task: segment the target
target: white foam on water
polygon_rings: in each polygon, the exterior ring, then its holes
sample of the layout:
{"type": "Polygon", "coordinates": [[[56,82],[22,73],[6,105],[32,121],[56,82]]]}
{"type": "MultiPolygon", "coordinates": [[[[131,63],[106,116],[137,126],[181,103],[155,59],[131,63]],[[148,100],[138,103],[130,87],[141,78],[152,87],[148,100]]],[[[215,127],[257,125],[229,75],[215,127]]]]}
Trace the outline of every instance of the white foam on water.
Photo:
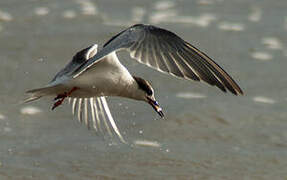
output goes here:
{"type": "Polygon", "coordinates": [[[0,113],[0,120],[2,120],[6,119],[6,116],[0,113]]]}
{"type": "Polygon", "coordinates": [[[256,102],[268,104],[274,104],[276,101],[270,98],[262,96],[257,96],[253,98],[253,101],[256,102]]]}
{"type": "Polygon", "coordinates": [[[248,20],[252,22],[259,22],[261,19],[262,15],[262,11],[261,9],[257,7],[253,7],[251,10],[251,12],[248,17],[248,20]]]}
{"type": "Polygon", "coordinates": [[[155,3],[153,7],[157,10],[161,10],[160,11],[169,9],[175,7],[175,2],[173,1],[159,1],[155,3]]]}
{"type": "Polygon", "coordinates": [[[225,1],[223,0],[197,0],[197,4],[202,5],[212,5],[217,3],[221,3],[225,1]]]}
{"type": "Polygon", "coordinates": [[[266,47],[270,49],[279,50],[283,49],[283,45],[279,39],[275,37],[264,37],[262,40],[262,42],[265,46],[266,44],[266,47]]]}
{"type": "Polygon", "coordinates": [[[132,20],[134,23],[138,23],[143,21],[144,15],[146,14],[146,10],[144,8],[140,7],[133,7],[132,10],[132,20]]]}
{"type": "Polygon", "coordinates": [[[262,61],[268,61],[272,59],[274,57],[272,55],[266,52],[261,52],[257,51],[259,52],[254,52],[251,54],[252,58],[262,61]]]}
{"type": "Polygon", "coordinates": [[[76,17],[76,12],[72,10],[67,10],[63,12],[62,15],[64,18],[68,19],[72,19],[76,17]]]}
{"type": "Polygon", "coordinates": [[[44,58],[42,57],[40,58],[38,58],[37,61],[39,62],[43,62],[44,60],[44,58]]]}
{"type": "Polygon", "coordinates": [[[150,17],[150,22],[156,24],[164,22],[173,23],[179,23],[192,24],[201,27],[205,27],[209,26],[209,24],[217,19],[215,15],[213,14],[202,14],[199,16],[178,16],[176,12],[177,11],[173,11],[169,10],[170,11],[161,12],[157,12],[153,13],[150,17]]]}
{"type": "Polygon", "coordinates": [[[206,95],[198,93],[188,92],[180,92],[182,93],[178,93],[177,92],[176,97],[180,98],[191,99],[195,99],[206,98],[206,95]]]}
{"type": "Polygon", "coordinates": [[[200,14],[202,15],[195,17],[197,16],[180,16],[175,18],[177,22],[186,23],[194,24],[195,25],[201,27],[205,27],[209,26],[210,23],[217,19],[215,15],[213,14],[200,14]]]}
{"type": "Polygon", "coordinates": [[[128,27],[136,23],[140,23],[138,22],[134,22],[137,20],[139,20],[139,17],[138,19],[136,18],[132,19],[135,21],[129,20],[125,20],[123,21],[115,18],[111,18],[108,16],[104,14],[102,14],[103,20],[104,20],[103,23],[104,25],[113,26],[118,26],[122,27],[124,26],[128,27]]]}
{"type": "Polygon", "coordinates": [[[9,22],[7,21],[12,21],[13,19],[12,15],[10,13],[2,11],[1,9],[0,11],[0,21],[9,22]]]}
{"type": "Polygon", "coordinates": [[[28,106],[21,108],[20,112],[22,113],[20,114],[29,115],[33,115],[38,114],[42,112],[42,110],[37,107],[33,106],[28,106]]]}
{"type": "Polygon", "coordinates": [[[212,5],[216,2],[213,0],[198,0],[197,3],[197,4],[202,5],[212,5]]]}
{"type": "Polygon", "coordinates": [[[11,132],[12,130],[12,128],[8,127],[4,127],[3,131],[6,132],[11,132]]]}
{"type": "Polygon", "coordinates": [[[98,9],[94,2],[93,2],[89,0],[77,0],[76,2],[80,5],[81,9],[83,15],[97,15],[98,13],[98,9]]]}
{"type": "Polygon", "coordinates": [[[219,29],[226,31],[241,31],[245,30],[245,28],[244,24],[240,23],[226,22],[221,22],[218,26],[219,29]]]}
{"type": "Polygon", "coordinates": [[[106,20],[102,23],[105,25],[110,26],[118,26],[123,27],[124,26],[128,27],[134,24],[132,21],[126,21],[112,20],[106,20]]]}
{"type": "Polygon", "coordinates": [[[34,9],[34,13],[39,16],[44,16],[48,14],[49,14],[50,11],[49,8],[45,7],[38,7],[34,9]]]}
{"type": "Polygon", "coordinates": [[[141,146],[156,147],[158,148],[161,147],[161,144],[156,141],[142,140],[135,140],[134,143],[136,145],[141,146]]]}
{"type": "Polygon", "coordinates": [[[165,11],[157,11],[152,13],[149,17],[149,22],[153,24],[158,24],[164,22],[170,22],[170,19],[176,16],[177,14],[178,13],[174,10],[169,10],[165,11]]]}

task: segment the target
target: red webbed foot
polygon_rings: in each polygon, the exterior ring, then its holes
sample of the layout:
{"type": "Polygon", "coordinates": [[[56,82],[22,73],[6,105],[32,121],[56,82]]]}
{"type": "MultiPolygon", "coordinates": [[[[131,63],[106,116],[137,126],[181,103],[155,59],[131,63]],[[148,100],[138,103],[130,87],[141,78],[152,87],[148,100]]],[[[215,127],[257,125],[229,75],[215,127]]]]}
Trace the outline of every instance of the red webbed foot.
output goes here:
{"type": "Polygon", "coordinates": [[[72,93],[73,92],[78,89],[77,87],[73,87],[68,93],[66,92],[65,92],[62,94],[58,94],[57,97],[54,98],[55,102],[56,101],[53,106],[52,109],[53,110],[57,107],[62,104],[66,97],[70,96],[72,93]]]}

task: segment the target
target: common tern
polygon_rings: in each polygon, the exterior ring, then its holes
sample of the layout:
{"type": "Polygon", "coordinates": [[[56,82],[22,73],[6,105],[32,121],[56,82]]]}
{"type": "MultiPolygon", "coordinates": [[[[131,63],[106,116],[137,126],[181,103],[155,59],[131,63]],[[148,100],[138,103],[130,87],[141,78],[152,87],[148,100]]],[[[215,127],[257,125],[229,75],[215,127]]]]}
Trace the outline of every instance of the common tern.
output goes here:
{"type": "Polygon", "coordinates": [[[46,87],[27,91],[29,97],[26,102],[32,101],[44,96],[56,96],[52,110],[60,105],[67,97],[72,104],[72,113],[77,115],[80,122],[84,121],[89,129],[91,125],[97,131],[101,130],[102,122],[111,136],[112,134],[111,127],[122,142],[125,142],[111,114],[106,100],[106,96],[118,96],[146,102],[151,105],[156,112],[162,117],[165,117],[159,105],[154,96],[154,91],[149,82],[140,77],[132,76],[126,68],[122,65],[115,53],[120,50],[125,50],[129,52],[131,57],[139,62],[155,69],[161,72],[167,73],[185,79],[199,81],[203,81],[224,91],[229,91],[235,95],[244,94],[239,86],[218,64],[205,54],[172,32],[152,25],[136,24],[120,32],[105,43],[102,48],[98,52],[98,45],[95,44],[78,52],[73,58],[52,80],[46,87]]]}

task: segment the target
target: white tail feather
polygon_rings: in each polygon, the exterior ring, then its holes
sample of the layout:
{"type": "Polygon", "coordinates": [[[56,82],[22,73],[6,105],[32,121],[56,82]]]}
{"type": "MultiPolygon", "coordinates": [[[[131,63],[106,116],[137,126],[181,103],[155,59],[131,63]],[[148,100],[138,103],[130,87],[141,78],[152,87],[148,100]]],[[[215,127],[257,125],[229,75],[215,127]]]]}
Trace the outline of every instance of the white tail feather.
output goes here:
{"type": "Polygon", "coordinates": [[[56,95],[60,93],[61,93],[61,87],[60,85],[56,85],[56,86],[45,87],[43,88],[33,89],[26,92],[27,95],[28,93],[28,97],[22,102],[26,103],[37,100],[38,99],[44,96],[47,96],[56,95]]]}
{"type": "Polygon", "coordinates": [[[91,98],[73,98],[71,102],[73,115],[77,115],[78,117],[79,122],[83,122],[83,119],[88,128],[93,127],[97,133],[98,131],[103,132],[101,125],[102,126],[103,125],[109,135],[109,136],[113,136],[113,132],[116,134],[123,143],[126,143],[115,123],[110,111],[106,100],[105,97],[95,97],[91,98]],[[91,110],[90,115],[88,111],[88,110],[91,110]],[[76,107],[77,109],[77,114],[75,114],[76,112],[76,107]],[[88,107],[88,103],[90,104],[88,107]]]}

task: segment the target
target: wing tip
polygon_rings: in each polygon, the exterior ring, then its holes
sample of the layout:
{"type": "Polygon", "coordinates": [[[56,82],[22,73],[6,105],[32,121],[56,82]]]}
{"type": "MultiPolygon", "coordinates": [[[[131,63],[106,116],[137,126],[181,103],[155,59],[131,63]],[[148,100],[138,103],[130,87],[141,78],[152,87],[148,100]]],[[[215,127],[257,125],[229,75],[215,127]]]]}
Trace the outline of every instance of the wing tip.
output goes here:
{"type": "Polygon", "coordinates": [[[240,95],[244,96],[245,94],[240,87],[239,90],[238,88],[236,92],[238,93],[235,95],[240,95]]]}
{"type": "Polygon", "coordinates": [[[243,95],[241,96],[245,95],[244,94],[243,90],[236,84],[235,83],[236,87],[233,87],[232,85],[232,89],[230,88],[227,89],[233,94],[237,96],[243,95]]]}

